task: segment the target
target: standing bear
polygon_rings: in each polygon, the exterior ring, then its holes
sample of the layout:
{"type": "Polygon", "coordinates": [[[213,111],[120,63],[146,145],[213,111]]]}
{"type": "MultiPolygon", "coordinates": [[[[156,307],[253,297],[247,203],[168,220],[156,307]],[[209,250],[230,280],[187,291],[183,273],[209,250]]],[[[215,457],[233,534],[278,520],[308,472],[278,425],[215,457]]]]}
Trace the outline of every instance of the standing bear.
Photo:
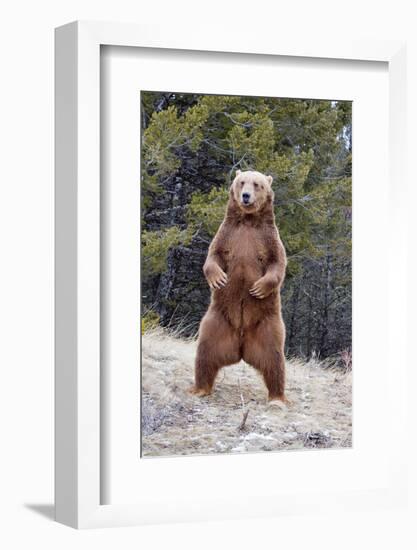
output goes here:
{"type": "Polygon", "coordinates": [[[210,246],[203,270],[212,292],[210,305],[200,324],[195,369],[195,384],[191,392],[201,397],[211,393],[216,376],[222,367],[237,363],[242,359],[261,372],[271,398],[287,402],[285,395],[285,361],[284,354],[285,328],[281,313],[280,288],[284,280],[286,267],[286,254],[275,223],[273,203],[272,177],[255,171],[238,171],[232,184],[225,217],[210,246]]]}

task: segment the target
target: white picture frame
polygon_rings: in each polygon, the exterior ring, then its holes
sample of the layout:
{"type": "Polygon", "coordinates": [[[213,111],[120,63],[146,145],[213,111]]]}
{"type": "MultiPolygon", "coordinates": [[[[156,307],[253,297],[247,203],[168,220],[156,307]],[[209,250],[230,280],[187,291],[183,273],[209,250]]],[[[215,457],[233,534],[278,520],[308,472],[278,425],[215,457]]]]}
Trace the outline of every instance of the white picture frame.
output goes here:
{"type": "MultiPolygon", "coordinates": [[[[390,175],[391,200],[396,207],[391,221],[393,242],[403,241],[405,231],[399,199],[405,180],[403,169],[405,145],[405,44],[397,41],[376,40],[348,41],[324,41],[307,39],[295,42],[265,34],[253,36],[241,36],[237,29],[213,35],[210,29],[195,28],[185,35],[168,28],[106,23],[75,22],[56,29],[56,381],[56,501],[56,520],[76,528],[115,526],[193,519],[232,517],[245,517],[249,512],[239,499],[219,494],[219,499],[186,516],[183,508],[176,506],[176,495],[167,494],[162,511],[150,505],[148,509],[132,504],[101,504],[100,489],[100,429],[100,99],[100,46],[105,45],[289,56],[294,57],[387,62],[389,71],[390,175]]],[[[396,449],[390,456],[390,472],[385,489],[335,494],[291,494],[282,502],[271,502],[267,497],[257,509],[258,516],[292,512],[305,512],[337,506],[348,507],[391,506],[403,501],[406,488],[404,439],[400,422],[396,429],[396,449]]],[[[405,346],[396,346],[396,387],[397,419],[405,418],[406,366],[405,346]]],[[[401,339],[401,323],[405,323],[405,294],[399,294],[398,299],[389,303],[390,316],[400,320],[397,332],[401,339]]],[[[400,246],[396,277],[406,277],[401,271],[406,250],[400,246]]]]}

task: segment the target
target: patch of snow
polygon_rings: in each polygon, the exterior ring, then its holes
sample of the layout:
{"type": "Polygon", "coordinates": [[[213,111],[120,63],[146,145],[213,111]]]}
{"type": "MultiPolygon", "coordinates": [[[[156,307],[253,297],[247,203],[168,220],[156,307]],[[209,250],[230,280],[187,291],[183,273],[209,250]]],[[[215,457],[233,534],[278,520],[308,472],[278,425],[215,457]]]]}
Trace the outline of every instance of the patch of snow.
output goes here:
{"type": "Polygon", "coordinates": [[[231,452],[245,452],[246,450],[246,449],[245,445],[241,444],[231,449],[231,452]]]}
{"type": "Polygon", "coordinates": [[[256,439],[262,439],[275,441],[275,438],[269,435],[260,434],[254,433],[248,433],[250,434],[246,435],[244,439],[247,441],[253,440],[256,439]]]}

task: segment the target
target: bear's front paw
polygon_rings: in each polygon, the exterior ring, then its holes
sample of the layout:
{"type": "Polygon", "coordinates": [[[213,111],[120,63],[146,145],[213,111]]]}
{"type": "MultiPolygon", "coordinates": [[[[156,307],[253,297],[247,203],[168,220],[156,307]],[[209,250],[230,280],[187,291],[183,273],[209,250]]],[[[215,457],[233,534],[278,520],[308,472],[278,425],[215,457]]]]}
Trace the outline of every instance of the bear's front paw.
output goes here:
{"type": "Polygon", "coordinates": [[[266,279],[262,277],[258,281],[257,280],[249,291],[252,296],[258,299],[263,299],[267,297],[271,293],[273,289],[273,285],[266,279]]]}
{"type": "Polygon", "coordinates": [[[227,275],[219,266],[215,265],[207,269],[205,273],[207,281],[211,289],[215,289],[219,290],[226,285],[228,280],[227,275]]]}

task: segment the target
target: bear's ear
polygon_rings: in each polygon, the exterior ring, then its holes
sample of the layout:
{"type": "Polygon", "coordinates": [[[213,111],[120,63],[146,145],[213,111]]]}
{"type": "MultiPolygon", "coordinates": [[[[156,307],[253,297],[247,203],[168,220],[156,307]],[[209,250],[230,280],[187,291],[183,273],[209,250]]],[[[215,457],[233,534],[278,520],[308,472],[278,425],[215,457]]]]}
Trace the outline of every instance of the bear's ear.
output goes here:
{"type": "Polygon", "coordinates": [[[236,173],[235,177],[236,177],[240,176],[241,172],[242,171],[238,169],[237,171],[236,169],[236,173]]]}
{"type": "Polygon", "coordinates": [[[268,182],[270,186],[272,186],[273,178],[271,175],[267,175],[269,176],[266,176],[268,182]]]}

